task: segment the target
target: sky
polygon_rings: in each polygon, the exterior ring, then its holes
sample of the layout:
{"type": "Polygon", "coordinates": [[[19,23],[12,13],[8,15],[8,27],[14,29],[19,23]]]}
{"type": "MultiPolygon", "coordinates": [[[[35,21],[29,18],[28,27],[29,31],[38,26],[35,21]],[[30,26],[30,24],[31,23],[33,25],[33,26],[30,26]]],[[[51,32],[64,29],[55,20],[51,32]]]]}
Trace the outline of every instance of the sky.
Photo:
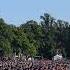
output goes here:
{"type": "Polygon", "coordinates": [[[0,18],[3,18],[4,19],[6,23],[11,24],[15,24],[13,25],[19,26],[19,25],[24,23],[29,20],[33,20],[40,21],[40,16],[44,14],[45,13],[49,13],[49,14],[57,19],[61,19],[67,21],[69,21],[70,23],[70,0],[0,0],[0,18]]]}

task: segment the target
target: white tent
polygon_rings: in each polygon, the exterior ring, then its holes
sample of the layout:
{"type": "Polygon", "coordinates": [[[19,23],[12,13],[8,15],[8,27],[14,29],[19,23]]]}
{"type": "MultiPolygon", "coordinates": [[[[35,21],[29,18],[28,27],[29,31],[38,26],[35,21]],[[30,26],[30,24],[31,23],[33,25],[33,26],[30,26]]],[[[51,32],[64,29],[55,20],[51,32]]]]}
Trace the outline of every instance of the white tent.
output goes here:
{"type": "Polygon", "coordinates": [[[29,56],[28,61],[31,61],[33,59],[30,57],[29,56]]]}
{"type": "Polygon", "coordinates": [[[61,54],[58,54],[54,56],[54,60],[61,60],[63,58],[61,54]]]}

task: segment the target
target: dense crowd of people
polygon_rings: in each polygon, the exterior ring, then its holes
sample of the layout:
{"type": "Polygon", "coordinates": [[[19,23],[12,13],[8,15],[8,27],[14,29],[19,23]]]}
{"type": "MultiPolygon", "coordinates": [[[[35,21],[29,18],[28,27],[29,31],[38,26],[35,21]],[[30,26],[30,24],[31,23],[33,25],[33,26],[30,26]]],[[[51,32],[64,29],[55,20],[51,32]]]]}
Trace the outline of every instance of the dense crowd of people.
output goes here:
{"type": "Polygon", "coordinates": [[[18,58],[12,58],[14,57],[10,58],[1,58],[0,61],[0,70],[70,70],[70,61],[68,60],[59,60],[53,61],[55,60],[41,59],[37,59],[31,60],[18,58]]]}

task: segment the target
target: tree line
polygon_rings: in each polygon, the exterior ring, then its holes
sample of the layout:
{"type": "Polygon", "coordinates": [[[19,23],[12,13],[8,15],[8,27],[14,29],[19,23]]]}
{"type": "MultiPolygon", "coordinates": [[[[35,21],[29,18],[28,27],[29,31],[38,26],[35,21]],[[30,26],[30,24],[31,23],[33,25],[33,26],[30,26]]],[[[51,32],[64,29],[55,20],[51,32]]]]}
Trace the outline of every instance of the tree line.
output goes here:
{"type": "Polygon", "coordinates": [[[57,20],[49,14],[48,13],[44,13],[44,15],[42,16],[40,16],[40,23],[33,20],[27,21],[27,22],[22,24],[18,27],[17,27],[13,25],[9,25],[5,22],[3,18],[0,18],[0,50],[1,52],[1,49],[3,54],[8,56],[16,52],[17,55],[21,50],[21,52],[22,54],[27,55],[33,56],[33,57],[37,55],[37,56],[41,56],[45,58],[51,58],[56,54],[56,50],[59,49],[64,57],[67,58],[69,58],[70,56],[69,52],[70,54],[70,24],[66,21],[59,19],[57,20]]]}

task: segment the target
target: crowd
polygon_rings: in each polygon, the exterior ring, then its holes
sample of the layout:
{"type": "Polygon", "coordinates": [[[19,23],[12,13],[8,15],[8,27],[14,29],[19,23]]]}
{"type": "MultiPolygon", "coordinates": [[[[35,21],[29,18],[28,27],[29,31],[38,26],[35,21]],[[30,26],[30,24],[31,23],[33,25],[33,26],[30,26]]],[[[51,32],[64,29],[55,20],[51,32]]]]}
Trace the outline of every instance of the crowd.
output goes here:
{"type": "Polygon", "coordinates": [[[27,60],[19,58],[3,58],[1,59],[0,60],[0,70],[70,70],[70,61],[68,60],[57,60],[57,61],[45,59],[41,59],[29,60],[25,59],[27,60]]]}

